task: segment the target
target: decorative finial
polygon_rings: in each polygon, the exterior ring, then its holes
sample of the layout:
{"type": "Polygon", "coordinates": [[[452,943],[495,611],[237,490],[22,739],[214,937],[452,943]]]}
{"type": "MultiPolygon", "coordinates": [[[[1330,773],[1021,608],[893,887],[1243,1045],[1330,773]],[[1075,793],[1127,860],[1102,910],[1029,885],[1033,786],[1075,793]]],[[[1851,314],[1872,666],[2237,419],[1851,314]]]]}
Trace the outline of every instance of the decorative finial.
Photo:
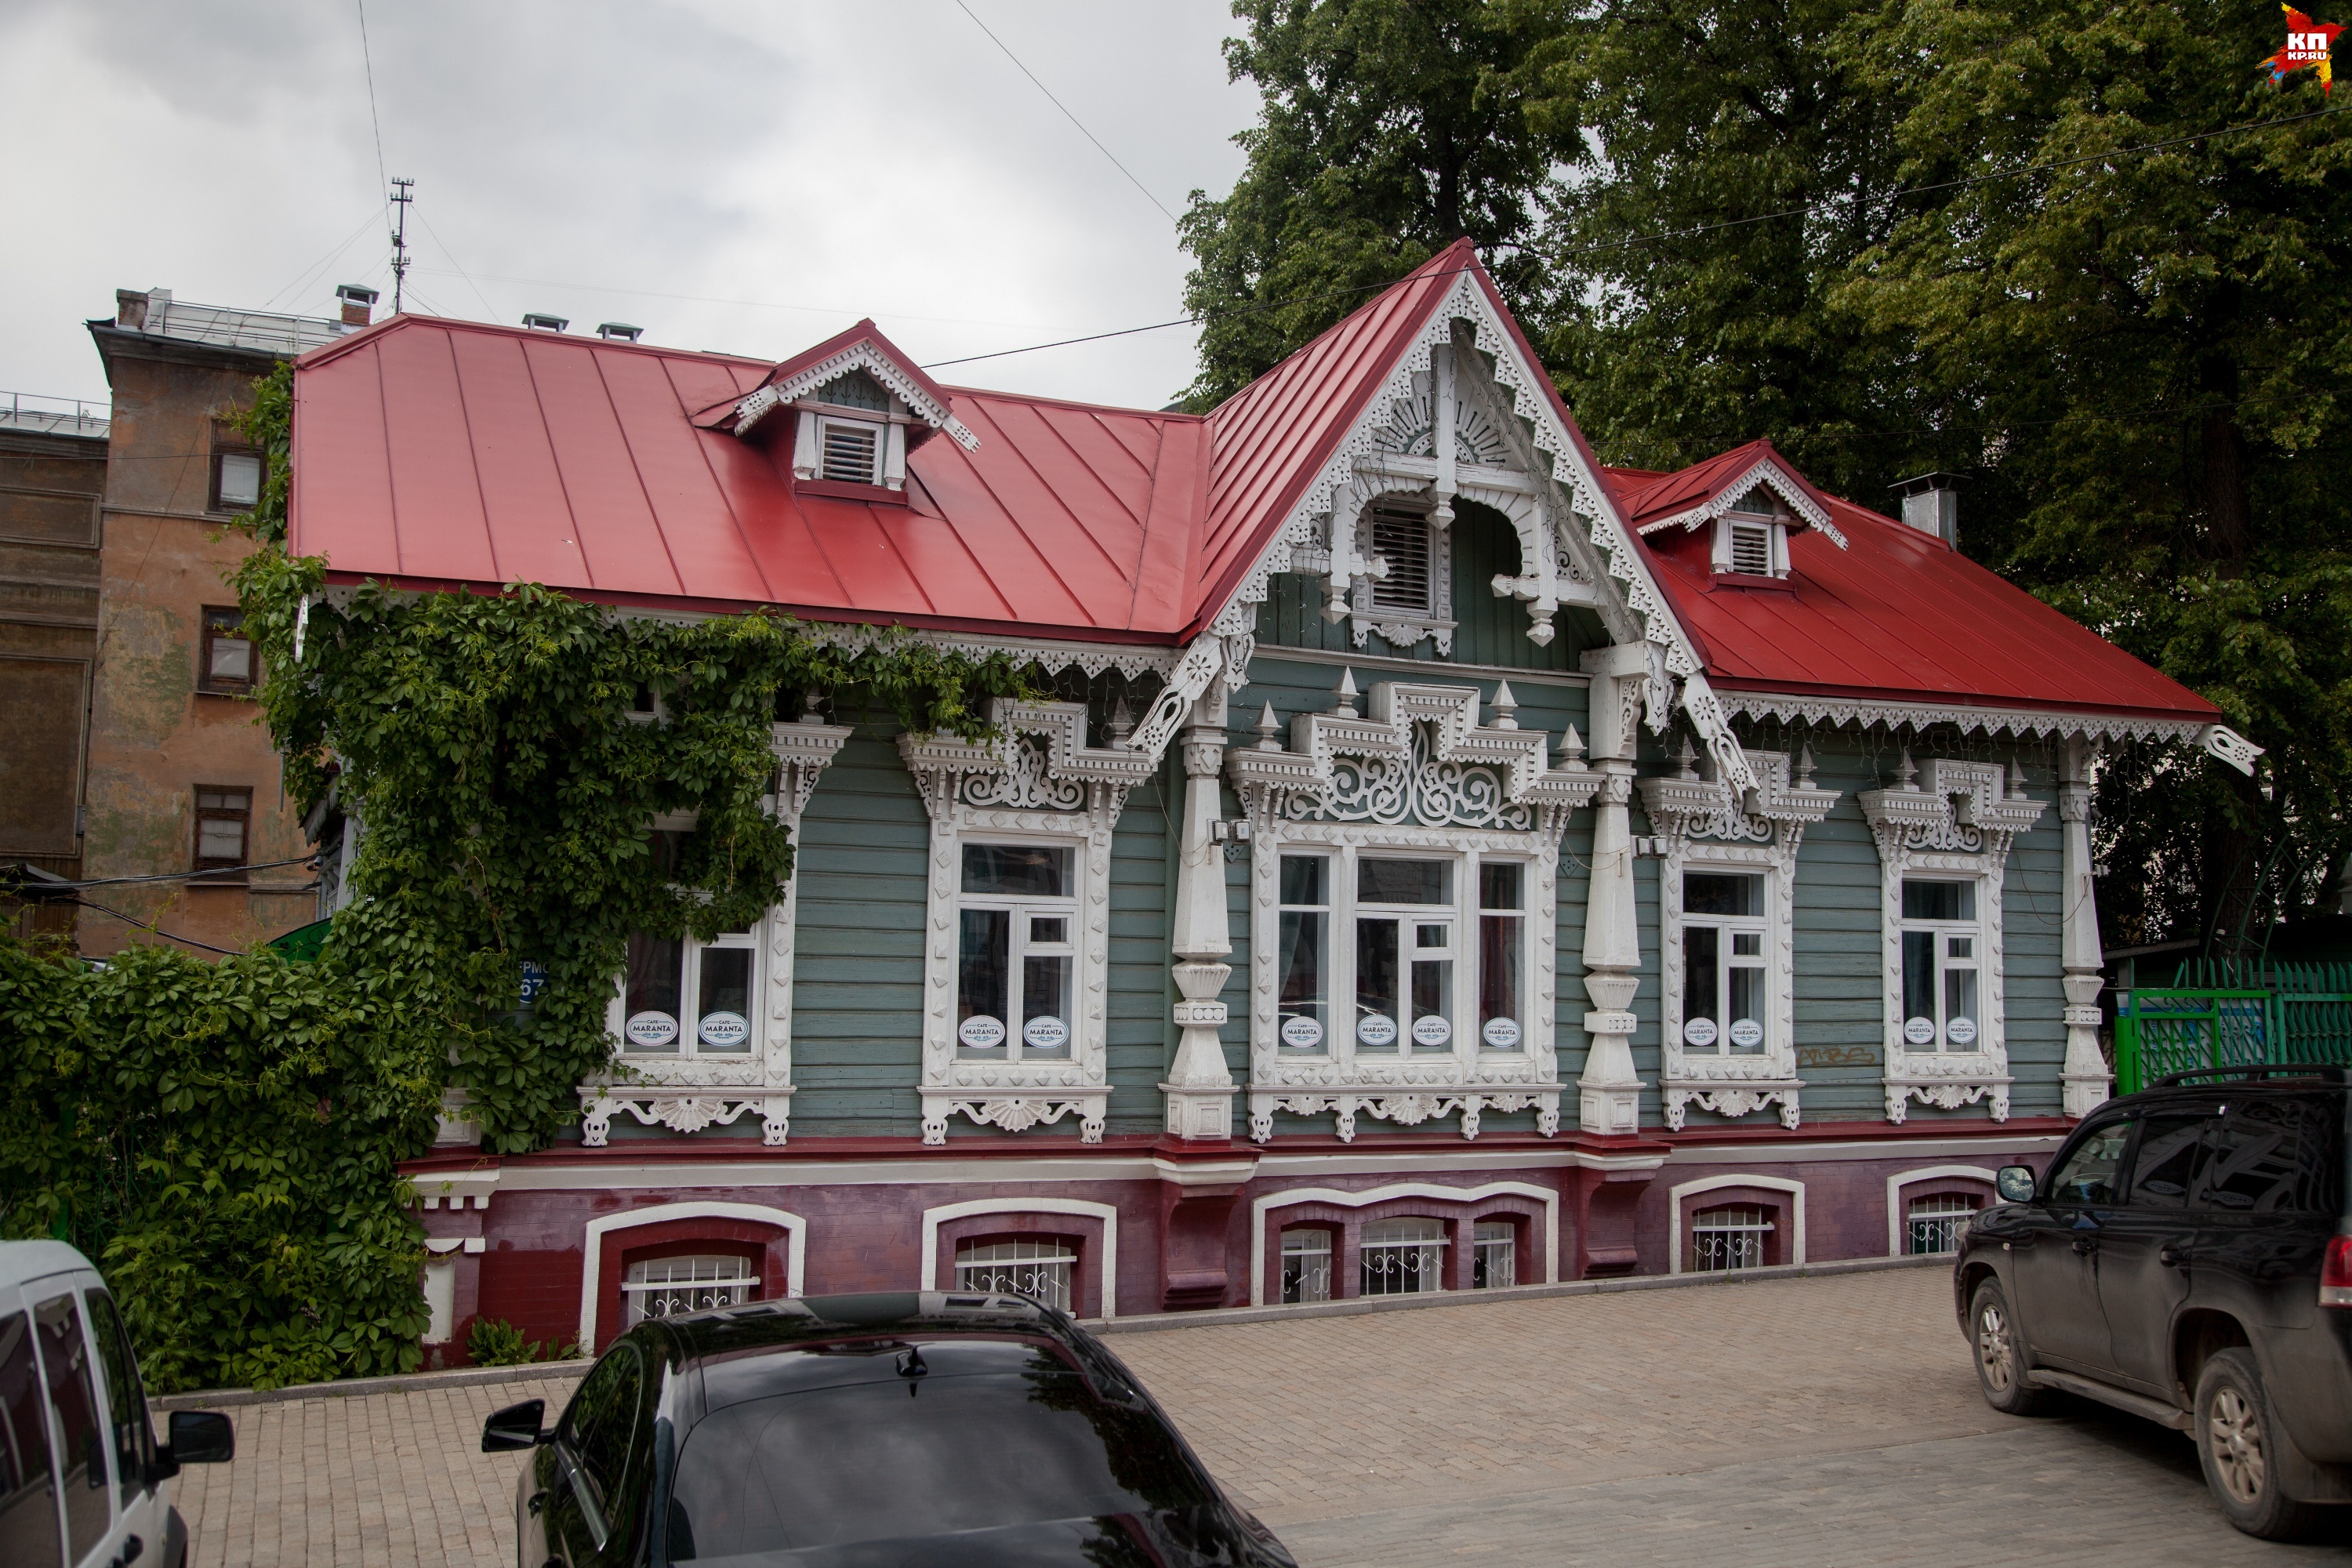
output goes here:
{"type": "Polygon", "coordinates": [[[1261,716],[1255,727],[1259,737],[1257,748],[1262,751],[1279,751],[1283,749],[1278,738],[1279,724],[1269,700],[1264,705],[1261,716]]]}
{"type": "Polygon", "coordinates": [[[1688,733],[1685,731],[1676,755],[1677,770],[1676,778],[1683,781],[1696,781],[1699,776],[1696,764],[1697,754],[1688,733]]]}
{"type": "Polygon", "coordinates": [[[1358,716],[1355,705],[1358,689],[1353,680],[1351,668],[1343,668],[1342,679],[1337,689],[1338,704],[1333,714],[1338,717],[1353,718],[1358,716]]]}
{"type": "Polygon", "coordinates": [[[824,720],[821,709],[822,694],[815,687],[810,687],[802,693],[802,711],[797,721],[803,724],[822,724],[824,720]]]}
{"type": "Polygon", "coordinates": [[[1503,730],[1514,730],[1517,728],[1514,714],[1517,705],[1507,680],[1498,681],[1497,689],[1490,705],[1494,715],[1489,727],[1503,730]]]}
{"type": "Polygon", "coordinates": [[[1429,516],[1429,521],[1436,529],[1444,531],[1449,528],[1455,516],[1452,504],[1453,496],[1446,492],[1440,492],[1429,516]]]}
{"type": "Polygon", "coordinates": [[[1343,587],[1334,586],[1329,594],[1328,603],[1322,613],[1327,622],[1336,625],[1347,619],[1351,613],[1347,593],[1343,587]]]}
{"type": "Polygon", "coordinates": [[[1896,771],[1897,787],[1905,791],[1916,793],[1919,787],[1916,783],[1917,770],[1906,745],[1902,748],[1896,771]]]}
{"type": "Polygon", "coordinates": [[[1813,779],[1816,767],[1816,762],[1808,742],[1801,746],[1798,766],[1798,784],[1800,788],[1811,790],[1814,787],[1813,779]]]}
{"type": "Polygon", "coordinates": [[[1563,771],[1582,771],[1587,767],[1584,760],[1585,747],[1574,725],[1570,723],[1556,753],[1558,766],[1563,771]]]}
{"type": "Polygon", "coordinates": [[[1112,744],[1115,748],[1124,748],[1134,727],[1131,712],[1123,694],[1115,703],[1108,727],[1112,744]]]}
{"type": "Polygon", "coordinates": [[[2025,773],[2021,763],[2012,757],[2009,768],[2009,795],[2014,799],[2027,799],[2027,783],[2025,773]]]}

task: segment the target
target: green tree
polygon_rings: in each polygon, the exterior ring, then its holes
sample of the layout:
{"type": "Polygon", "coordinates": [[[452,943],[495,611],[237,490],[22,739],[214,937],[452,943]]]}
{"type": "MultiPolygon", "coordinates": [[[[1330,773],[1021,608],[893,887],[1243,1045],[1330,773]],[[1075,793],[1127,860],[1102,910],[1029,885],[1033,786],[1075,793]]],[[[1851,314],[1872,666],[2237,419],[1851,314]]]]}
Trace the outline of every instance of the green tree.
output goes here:
{"type": "Polygon", "coordinates": [[[1247,32],[1224,45],[1231,78],[1255,81],[1264,99],[1258,123],[1237,137],[1249,160],[1232,193],[1215,201],[1196,190],[1180,232],[1196,264],[1186,281],[1186,310],[1203,318],[1200,373],[1186,399],[1199,409],[1220,403],[1391,282],[1466,234],[1506,290],[1538,288],[1542,266],[1523,249],[1540,226],[1538,198],[1552,163],[1574,142],[1538,136],[1500,88],[1502,75],[1519,68],[1536,35],[1486,0],[1234,0],[1247,32]]]}

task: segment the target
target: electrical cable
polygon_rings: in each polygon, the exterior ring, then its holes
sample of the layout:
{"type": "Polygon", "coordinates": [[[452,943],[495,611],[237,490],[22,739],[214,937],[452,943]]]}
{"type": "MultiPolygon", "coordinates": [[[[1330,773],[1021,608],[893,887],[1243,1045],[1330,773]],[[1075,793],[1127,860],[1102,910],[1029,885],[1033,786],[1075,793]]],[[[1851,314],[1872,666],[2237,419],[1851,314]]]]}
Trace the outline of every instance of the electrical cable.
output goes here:
{"type": "Polygon", "coordinates": [[[1108,160],[1174,225],[1180,221],[1151,191],[1140,182],[1014,54],[978,16],[964,0],[956,0],[959,6],[996,46],[1108,160]]]}
{"type": "Polygon", "coordinates": [[[426,216],[420,210],[418,216],[427,232],[450,261],[457,275],[467,282],[486,308],[486,320],[496,321],[499,314],[471,276],[467,273],[446,243],[440,237],[426,216]]]}
{"type": "Polygon", "coordinates": [[[383,215],[389,228],[390,211],[389,197],[390,187],[383,151],[380,122],[373,78],[372,53],[368,38],[364,12],[364,0],[355,0],[362,45],[363,66],[365,72],[376,156],[379,167],[379,188],[384,195],[383,215]]]}

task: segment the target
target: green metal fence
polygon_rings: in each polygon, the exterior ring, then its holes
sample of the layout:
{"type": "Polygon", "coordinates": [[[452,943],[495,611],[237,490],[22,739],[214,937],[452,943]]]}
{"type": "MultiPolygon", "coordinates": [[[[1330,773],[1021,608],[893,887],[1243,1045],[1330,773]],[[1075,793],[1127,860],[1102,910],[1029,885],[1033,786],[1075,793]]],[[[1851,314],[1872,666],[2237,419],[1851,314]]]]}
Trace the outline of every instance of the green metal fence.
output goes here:
{"type": "Polygon", "coordinates": [[[2217,1068],[2309,1063],[2352,1066],[2352,964],[2281,964],[2263,961],[2192,960],[2183,963],[2170,986],[2119,990],[2115,1040],[2118,1092],[2131,1092],[2168,1074],[2217,1068]]]}

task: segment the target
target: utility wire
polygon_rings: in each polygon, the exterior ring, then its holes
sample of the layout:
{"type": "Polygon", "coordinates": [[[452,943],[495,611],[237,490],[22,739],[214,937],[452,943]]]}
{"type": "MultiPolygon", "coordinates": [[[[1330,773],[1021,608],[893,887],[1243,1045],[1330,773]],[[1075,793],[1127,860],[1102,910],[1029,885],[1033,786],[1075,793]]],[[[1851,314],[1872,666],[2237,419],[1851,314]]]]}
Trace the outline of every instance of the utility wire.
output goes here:
{"type": "Polygon", "coordinates": [[[965,0],[956,0],[959,6],[997,47],[1129,182],[1174,224],[1179,221],[1174,214],[1118,160],[1036,76],[980,18],[965,0]]]}
{"type": "Polygon", "coordinates": [[[216,879],[247,871],[310,864],[318,858],[315,854],[271,862],[246,864],[232,868],[214,868],[207,870],[78,880],[49,880],[46,879],[16,884],[16,891],[68,891],[100,887],[173,881],[186,881],[216,879]]]}
{"type": "Polygon", "coordinates": [[[497,311],[471,276],[467,273],[446,243],[440,237],[427,217],[420,211],[418,215],[420,221],[451,263],[459,277],[466,281],[484,306],[487,313],[486,320],[497,321],[497,311]]]}
{"type": "Polygon", "coordinates": [[[389,200],[390,187],[383,152],[380,122],[373,79],[372,58],[364,16],[364,0],[355,0],[362,45],[363,64],[368,89],[376,157],[379,166],[379,189],[386,194],[383,212],[388,226],[390,217],[389,200]]]}
{"type": "Polygon", "coordinates": [[[308,267],[291,281],[268,298],[261,308],[266,310],[275,306],[280,298],[296,292],[314,280],[316,276],[333,264],[365,230],[369,225],[379,222],[378,216],[367,216],[341,242],[318,260],[308,267]]]}
{"type": "MultiPolygon", "coordinates": [[[[874,313],[870,309],[791,304],[758,300],[702,296],[488,273],[467,274],[453,272],[447,275],[550,288],[700,303],[713,303],[857,319],[874,313]]],[[[1038,323],[962,318],[948,318],[898,311],[883,311],[891,320],[960,325],[1002,326],[1034,329],[1038,323]]],[[[417,267],[412,270],[438,274],[444,269],[417,267]]]]}

